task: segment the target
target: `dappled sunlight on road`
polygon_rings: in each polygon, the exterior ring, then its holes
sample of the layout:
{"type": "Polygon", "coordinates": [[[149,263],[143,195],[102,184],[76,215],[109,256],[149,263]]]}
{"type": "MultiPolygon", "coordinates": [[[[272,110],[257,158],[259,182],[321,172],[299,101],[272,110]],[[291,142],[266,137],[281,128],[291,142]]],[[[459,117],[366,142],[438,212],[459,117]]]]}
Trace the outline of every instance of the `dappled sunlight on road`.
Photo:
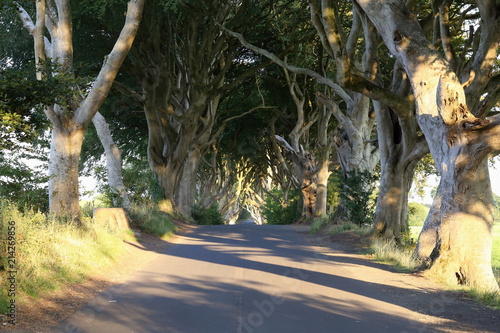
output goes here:
{"type": "MultiPolygon", "coordinates": [[[[88,308],[64,323],[86,328],[81,332],[167,332],[171,333],[200,332],[228,333],[291,332],[447,332],[438,325],[428,326],[430,317],[403,306],[388,294],[406,292],[404,288],[358,278],[357,267],[368,265],[372,272],[383,269],[374,263],[341,253],[321,253],[306,245],[300,235],[290,227],[261,226],[257,227],[239,226],[202,227],[183,237],[182,241],[167,250],[143,269],[132,275],[127,283],[120,289],[107,295],[97,308],[88,308]]],[[[441,325],[448,320],[440,320],[441,325]]]]}

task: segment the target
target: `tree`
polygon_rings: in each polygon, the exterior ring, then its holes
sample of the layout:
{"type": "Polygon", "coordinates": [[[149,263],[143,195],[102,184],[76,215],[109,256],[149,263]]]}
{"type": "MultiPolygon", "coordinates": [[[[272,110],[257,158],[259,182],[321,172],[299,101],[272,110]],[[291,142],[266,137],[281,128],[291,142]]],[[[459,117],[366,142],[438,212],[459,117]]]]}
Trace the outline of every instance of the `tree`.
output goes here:
{"type": "MultiPolygon", "coordinates": [[[[311,17],[325,49],[336,61],[337,82],[352,96],[347,112],[340,112],[340,107],[329,99],[323,99],[324,103],[332,108],[339,119],[342,130],[335,138],[341,164],[346,178],[348,172],[354,174],[372,170],[379,156],[381,170],[379,192],[374,220],[374,232],[378,237],[399,241],[406,220],[408,195],[416,163],[427,152],[425,140],[418,134],[413,105],[410,98],[409,83],[400,69],[400,65],[380,51],[379,38],[372,24],[358,7],[335,1],[324,1],[310,0],[311,17]],[[377,137],[372,139],[370,131],[376,119],[377,137]],[[371,144],[375,144],[378,148],[370,161],[371,144]],[[387,74],[391,69],[394,74],[391,79],[387,74]],[[367,103],[367,98],[372,99],[371,106],[367,103]]],[[[336,215],[345,215],[346,200],[342,200],[336,215]]]]}
{"type": "MultiPolygon", "coordinates": [[[[462,56],[458,56],[449,36],[448,15],[452,2],[430,2],[435,9],[436,26],[440,27],[440,37],[443,53],[439,52],[425,34],[416,16],[400,1],[357,0],[359,4],[376,27],[388,48],[401,64],[410,80],[415,98],[418,124],[424,133],[441,178],[439,189],[431,213],[434,218],[426,220],[418,245],[417,254],[428,261],[433,271],[440,274],[450,283],[466,284],[485,291],[498,291],[499,287],[491,269],[491,257],[493,214],[493,200],[488,169],[488,157],[500,154],[500,116],[484,117],[499,98],[497,81],[499,76],[492,74],[500,40],[500,29],[495,1],[477,1],[476,6],[478,19],[476,23],[481,32],[470,27],[469,37],[478,43],[462,44],[462,56]],[[469,49],[472,44],[477,45],[477,49],[469,49]]],[[[472,13],[464,7],[461,14],[472,13]]]]}
{"type": "Polygon", "coordinates": [[[114,141],[112,137],[110,129],[104,117],[98,112],[97,112],[92,120],[96,130],[96,132],[105,151],[108,185],[113,194],[113,202],[114,206],[119,206],[129,209],[131,205],[130,199],[123,181],[122,170],[122,152],[114,141]]]}
{"type": "Polygon", "coordinates": [[[153,4],[147,7],[147,25],[143,26],[133,53],[133,67],[131,71],[141,86],[145,97],[144,109],[149,129],[148,158],[151,168],[157,176],[166,198],[179,215],[188,218],[193,205],[197,172],[204,155],[217,140],[222,130],[215,127],[220,114],[219,107],[224,93],[235,87],[265,65],[241,52],[239,45],[222,34],[215,22],[245,26],[258,9],[252,1],[239,2],[218,0],[207,0],[198,2],[171,1],[167,4],[173,11],[165,11],[165,5],[153,4]],[[234,76],[229,76],[230,69],[236,67],[241,70],[232,72],[234,76]]]}
{"type": "MultiPolygon", "coordinates": [[[[145,0],[130,0],[128,4],[126,18],[121,33],[109,55],[105,59],[100,71],[87,92],[86,87],[74,86],[75,95],[64,103],[58,103],[46,107],[44,111],[52,126],[52,135],[49,165],[49,202],[51,214],[79,221],[81,214],[79,204],[78,179],[78,165],[83,138],[87,127],[107,96],[115,77],[131,46],[139,25],[145,0]]],[[[74,75],[73,68],[73,39],[72,10],[69,0],[42,0],[36,2],[35,20],[21,5],[17,9],[24,26],[33,37],[37,70],[37,78],[41,79],[46,75],[55,75],[59,73],[74,75]],[[46,73],[42,70],[49,59],[57,65],[53,72],[46,73]]]]}

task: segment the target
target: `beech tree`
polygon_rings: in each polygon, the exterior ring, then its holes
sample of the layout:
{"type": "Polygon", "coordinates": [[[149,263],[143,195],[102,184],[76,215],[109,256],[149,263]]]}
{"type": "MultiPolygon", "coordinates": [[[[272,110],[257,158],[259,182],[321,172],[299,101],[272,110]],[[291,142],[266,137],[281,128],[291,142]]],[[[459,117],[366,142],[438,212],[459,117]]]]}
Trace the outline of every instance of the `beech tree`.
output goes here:
{"type": "MultiPolygon", "coordinates": [[[[131,46],[137,31],[141,18],[145,0],[132,0],[128,2],[126,18],[121,32],[112,50],[104,60],[101,70],[88,90],[84,87],[74,86],[75,95],[65,103],[51,105],[45,108],[45,114],[51,123],[52,131],[51,147],[49,163],[49,199],[50,213],[56,216],[72,219],[79,221],[80,217],[78,182],[78,165],[83,138],[87,127],[103,102],[110,89],[115,77],[131,46]]],[[[40,80],[45,75],[56,75],[60,73],[67,73],[73,76],[73,46],[72,13],[70,0],[41,0],[36,2],[36,9],[34,19],[22,6],[18,7],[19,16],[24,26],[33,37],[37,70],[37,76],[40,80]],[[56,65],[52,73],[44,73],[43,67],[49,60],[56,65]]]]}
{"type": "Polygon", "coordinates": [[[168,8],[174,8],[173,12],[165,12],[165,6],[153,4],[147,8],[148,25],[143,26],[141,34],[132,56],[133,65],[132,72],[141,86],[145,101],[144,109],[149,131],[148,158],[151,168],[157,176],[166,198],[177,213],[188,218],[195,199],[194,195],[198,169],[204,155],[216,141],[221,132],[215,125],[220,113],[219,106],[224,93],[235,87],[248,77],[264,66],[245,54],[240,53],[239,45],[220,32],[216,23],[231,24],[245,26],[253,15],[259,16],[259,10],[252,1],[239,2],[219,0],[210,0],[197,2],[168,1],[168,8]],[[229,70],[238,66],[243,69],[228,76],[229,70]]]}
{"type": "MultiPolygon", "coordinates": [[[[409,78],[415,98],[418,124],[424,133],[441,178],[439,189],[434,204],[432,218],[427,219],[418,243],[417,254],[427,260],[433,271],[441,275],[451,284],[466,284],[485,291],[498,291],[499,287],[491,269],[491,256],[493,216],[493,200],[488,169],[488,157],[500,154],[500,119],[498,115],[486,117],[490,109],[499,99],[498,86],[498,75],[494,71],[494,65],[498,56],[500,37],[500,15],[495,1],[477,1],[474,8],[478,17],[469,30],[462,33],[474,42],[463,44],[459,54],[451,42],[448,14],[453,2],[429,2],[435,9],[436,25],[440,30],[442,53],[438,51],[432,41],[428,39],[416,15],[401,1],[357,0],[359,4],[376,27],[391,53],[398,59],[409,78]],[[469,48],[473,44],[478,46],[474,49],[469,48]]],[[[465,6],[462,13],[467,14],[465,6]]]]}
{"type": "MultiPolygon", "coordinates": [[[[401,72],[398,63],[393,64],[393,73],[392,84],[384,71],[390,70],[391,62],[386,60],[379,47],[379,37],[366,15],[355,6],[331,0],[309,0],[312,20],[327,52],[335,59],[337,81],[352,97],[352,101],[358,100],[358,107],[337,116],[348,120],[341,121],[344,134],[335,136],[341,163],[347,165],[366,160],[370,155],[371,144],[376,144],[381,168],[379,191],[374,221],[374,231],[377,235],[390,239],[399,240],[407,217],[407,199],[416,163],[426,152],[425,140],[418,138],[413,104],[409,98],[409,83],[401,72]],[[370,138],[370,130],[376,120],[377,138],[370,138]],[[372,103],[366,102],[369,97],[372,103]],[[346,20],[347,15],[351,20],[346,20]]],[[[339,110],[339,106],[330,99],[322,100],[334,110],[339,110]]],[[[370,167],[358,167],[358,169],[371,171],[374,166],[373,162],[370,167]]],[[[343,166],[345,171],[356,170],[356,167],[343,166]]],[[[371,159],[375,164],[379,160],[371,159]]]]}
{"type": "MultiPolygon", "coordinates": [[[[329,160],[329,153],[332,143],[335,147],[339,162],[345,173],[355,170],[362,171],[366,170],[372,171],[377,164],[379,159],[378,151],[372,138],[375,121],[374,112],[370,113],[370,102],[369,98],[353,90],[347,90],[342,87],[344,80],[338,77],[335,82],[328,77],[309,68],[299,67],[281,59],[274,54],[253,44],[248,42],[242,34],[223,28],[226,32],[239,40],[243,46],[272,60],[277,64],[295,75],[306,75],[314,79],[318,84],[326,86],[331,92],[330,96],[318,94],[319,99],[328,108],[328,113],[320,112],[322,122],[319,126],[318,138],[322,148],[319,174],[315,165],[314,176],[321,176],[316,180],[321,180],[321,189],[326,189],[326,182],[328,178],[330,161],[329,160]],[[328,134],[328,126],[324,126],[330,120],[330,114],[335,117],[339,125],[337,132],[334,136],[328,134]]],[[[331,49],[336,45],[327,44],[328,36],[324,33],[325,29],[318,27],[322,24],[317,16],[321,14],[315,9],[312,10],[316,29],[324,31],[320,36],[327,54],[336,61],[337,67],[346,60],[335,57],[339,54],[331,49]]],[[[291,141],[296,140],[298,134],[310,125],[300,121],[300,109],[303,102],[300,98],[300,93],[296,94],[297,84],[289,79],[291,89],[290,92],[299,110],[299,119],[296,129],[292,132],[291,141]]],[[[322,215],[326,210],[325,192],[321,192],[320,207],[315,215],[322,215]]],[[[294,148],[292,143],[286,151],[292,152],[293,156],[304,155],[298,147],[294,148]]],[[[304,164],[306,159],[301,157],[301,161],[297,160],[296,165],[304,164]]],[[[309,191],[309,193],[316,192],[316,188],[309,191]]],[[[352,51],[353,63],[355,53],[352,51]]],[[[368,63],[362,65],[368,68],[368,63]]],[[[323,72],[326,68],[319,68],[323,72]]]]}

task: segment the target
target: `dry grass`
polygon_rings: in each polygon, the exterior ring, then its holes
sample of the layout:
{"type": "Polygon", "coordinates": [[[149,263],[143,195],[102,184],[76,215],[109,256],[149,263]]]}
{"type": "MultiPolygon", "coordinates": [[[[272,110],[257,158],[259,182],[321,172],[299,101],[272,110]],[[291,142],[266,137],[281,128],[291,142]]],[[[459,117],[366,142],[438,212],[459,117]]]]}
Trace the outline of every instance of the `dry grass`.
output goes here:
{"type": "Polygon", "coordinates": [[[11,298],[4,292],[8,289],[6,285],[7,281],[5,276],[10,267],[7,258],[5,239],[7,235],[7,228],[11,220],[15,226],[15,265],[16,299],[22,302],[24,295],[35,298],[42,294],[57,290],[63,285],[78,282],[106,267],[111,265],[124,249],[122,237],[130,237],[115,230],[111,230],[106,227],[92,224],[89,220],[85,221],[85,228],[80,228],[70,223],[59,223],[48,219],[42,214],[30,211],[21,212],[13,205],[4,201],[0,201],[0,237],[3,241],[0,257],[3,268],[0,272],[0,313],[4,313],[6,304],[11,298]]]}
{"type": "Polygon", "coordinates": [[[420,266],[420,261],[413,256],[413,247],[407,246],[399,245],[392,241],[376,239],[372,243],[371,247],[374,256],[376,260],[388,263],[398,270],[412,272],[420,266]]]}

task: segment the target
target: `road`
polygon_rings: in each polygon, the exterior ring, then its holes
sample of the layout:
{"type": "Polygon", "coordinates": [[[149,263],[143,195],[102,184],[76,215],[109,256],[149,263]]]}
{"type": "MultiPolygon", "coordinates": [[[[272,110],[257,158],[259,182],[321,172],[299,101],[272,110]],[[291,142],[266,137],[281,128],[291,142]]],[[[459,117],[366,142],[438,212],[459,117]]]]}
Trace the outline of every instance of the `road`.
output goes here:
{"type": "Polygon", "coordinates": [[[61,323],[54,332],[106,332],[222,333],[367,332],[421,332],[421,326],[416,319],[418,314],[395,304],[376,285],[362,281],[349,270],[349,265],[317,254],[291,226],[236,225],[232,226],[205,226],[183,236],[179,243],[167,249],[142,269],[132,274],[127,281],[108,290],[61,323]]]}

